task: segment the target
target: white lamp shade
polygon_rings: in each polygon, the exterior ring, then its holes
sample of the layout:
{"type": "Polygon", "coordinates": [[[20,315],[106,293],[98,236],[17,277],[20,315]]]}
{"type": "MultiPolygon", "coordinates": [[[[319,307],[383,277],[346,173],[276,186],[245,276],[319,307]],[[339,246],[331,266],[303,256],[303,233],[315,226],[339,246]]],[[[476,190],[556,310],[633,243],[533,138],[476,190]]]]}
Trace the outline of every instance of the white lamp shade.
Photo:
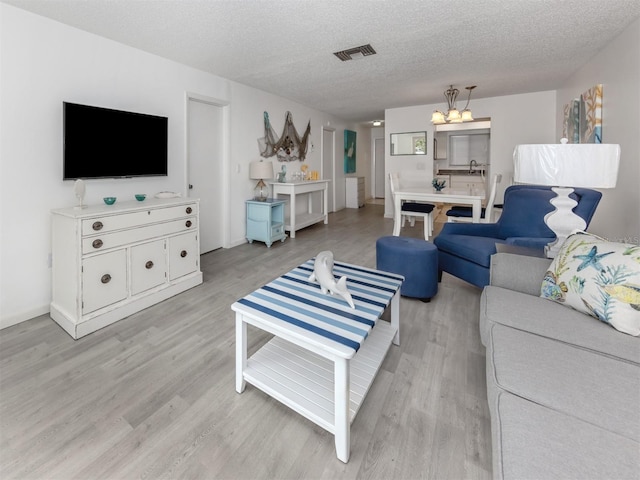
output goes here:
{"type": "Polygon", "coordinates": [[[271,161],[255,161],[250,163],[250,178],[255,180],[264,179],[271,179],[274,177],[273,166],[271,161]]]}
{"type": "Polygon", "coordinates": [[[539,185],[591,188],[612,188],[616,186],[620,154],[620,146],[616,144],[533,144],[529,145],[517,145],[514,151],[514,182],[539,185]]]}
{"type": "Polygon", "coordinates": [[[431,122],[434,124],[444,124],[445,120],[444,113],[438,110],[437,110],[433,112],[431,122]]]}
{"type": "Polygon", "coordinates": [[[466,109],[462,111],[461,117],[462,121],[474,121],[471,110],[467,109],[466,109]]]}
{"type": "Polygon", "coordinates": [[[457,123],[462,122],[462,119],[460,113],[457,109],[453,108],[448,111],[448,114],[446,119],[448,122],[452,122],[457,123]]]}

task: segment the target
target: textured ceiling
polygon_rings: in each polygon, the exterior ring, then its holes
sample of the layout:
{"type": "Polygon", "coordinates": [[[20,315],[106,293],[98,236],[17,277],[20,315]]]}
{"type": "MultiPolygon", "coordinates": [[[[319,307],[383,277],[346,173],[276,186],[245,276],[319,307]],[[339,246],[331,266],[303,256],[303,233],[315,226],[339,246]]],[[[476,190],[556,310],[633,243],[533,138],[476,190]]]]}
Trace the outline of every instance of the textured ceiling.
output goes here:
{"type": "Polygon", "coordinates": [[[468,85],[477,85],[473,98],[555,89],[572,73],[593,56],[640,15],[640,0],[270,0],[1,0],[7,3],[111,39],[250,86],[285,97],[346,119],[357,122],[383,118],[385,108],[444,102],[443,91],[452,83],[462,90],[468,85]],[[377,51],[376,55],[346,62],[339,61],[332,53],[368,43],[377,51]]]}

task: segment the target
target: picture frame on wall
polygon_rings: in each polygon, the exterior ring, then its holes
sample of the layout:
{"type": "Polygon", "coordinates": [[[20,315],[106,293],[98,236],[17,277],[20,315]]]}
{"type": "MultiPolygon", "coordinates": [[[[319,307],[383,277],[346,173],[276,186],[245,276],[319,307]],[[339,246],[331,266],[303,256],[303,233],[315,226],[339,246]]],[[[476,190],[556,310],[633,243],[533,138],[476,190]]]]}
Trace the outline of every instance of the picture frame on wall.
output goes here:
{"type": "Polygon", "coordinates": [[[562,133],[562,137],[567,138],[570,143],[602,143],[602,84],[598,84],[584,92],[577,98],[564,105],[564,119],[562,133]]]}
{"type": "Polygon", "coordinates": [[[345,129],[344,134],[344,173],[356,173],[356,146],[357,132],[345,129]]]}

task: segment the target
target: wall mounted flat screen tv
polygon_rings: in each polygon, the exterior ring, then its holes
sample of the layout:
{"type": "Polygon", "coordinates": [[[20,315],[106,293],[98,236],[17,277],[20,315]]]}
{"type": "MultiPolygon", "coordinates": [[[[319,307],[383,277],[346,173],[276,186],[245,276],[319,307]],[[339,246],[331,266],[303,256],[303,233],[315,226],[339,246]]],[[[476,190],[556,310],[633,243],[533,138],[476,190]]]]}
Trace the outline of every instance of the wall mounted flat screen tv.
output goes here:
{"type": "Polygon", "coordinates": [[[63,102],[64,154],[63,179],[118,178],[149,176],[167,176],[167,156],[168,118],[164,117],[63,102]]]}

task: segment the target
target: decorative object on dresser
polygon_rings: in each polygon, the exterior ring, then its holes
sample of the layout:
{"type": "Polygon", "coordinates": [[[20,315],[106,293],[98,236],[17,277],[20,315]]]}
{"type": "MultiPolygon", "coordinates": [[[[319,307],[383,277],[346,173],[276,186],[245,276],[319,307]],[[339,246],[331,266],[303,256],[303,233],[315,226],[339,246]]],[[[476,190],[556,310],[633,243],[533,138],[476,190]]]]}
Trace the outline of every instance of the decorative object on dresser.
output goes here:
{"type": "Polygon", "coordinates": [[[146,198],[146,194],[135,194],[135,196],[136,200],[140,201],[144,201],[146,198]]]}
{"type": "Polygon", "coordinates": [[[103,200],[106,205],[112,205],[116,202],[117,198],[118,197],[104,197],[103,200]]]}
{"type": "Polygon", "coordinates": [[[517,145],[514,151],[514,182],[551,186],[556,196],[549,201],[556,209],[545,216],[545,222],[557,237],[544,248],[547,257],[554,258],[568,235],[577,230],[586,230],[586,221],[572,211],[578,203],[568,195],[573,193],[574,187],[593,188],[612,188],[616,185],[620,155],[620,146],[616,144],[545,144],[517,145]]]}
{"type": "Polygon", "coordinates": [[[256,161],[250,163],[250,178],[258,181],[254,189],[254,199],[258,201],[264,201],[267,199],[269,192],[269,188],[264,181],[266,179],[272,179],[274,175],[272,162],[268,161],[256,161]]]}
{"type": "Polygon", "coordinates": [[[51,316],[74,340],[81,337],[170,297],[202,283],[202,274],[199,267],[199,202],[194,199],[151,199],[142,204],[136,201],[124,202],[116,206],[91,206],[85,209],[64,208],[52,211],[52,301],[50,306],[51,316]]]}
{"type": "Polygon", "coordinates": [[[86,186],[84,180],[78,178],[74,183],[74,193],[78,201],[78,203],[75,208],[82,209],[86,207],[83,203],[84,198],[86,191],[86,186]]]}
{"type": "Polygon", "coordinates": [[[286,238],[284,222],[284,209],[285,201],[274,199],[266,199],[265,201],[253,200],[246,201],[246,238],[250,244],[255,240],[262,241],[269,247],[277,240],[283,242],[286,238]]]}

